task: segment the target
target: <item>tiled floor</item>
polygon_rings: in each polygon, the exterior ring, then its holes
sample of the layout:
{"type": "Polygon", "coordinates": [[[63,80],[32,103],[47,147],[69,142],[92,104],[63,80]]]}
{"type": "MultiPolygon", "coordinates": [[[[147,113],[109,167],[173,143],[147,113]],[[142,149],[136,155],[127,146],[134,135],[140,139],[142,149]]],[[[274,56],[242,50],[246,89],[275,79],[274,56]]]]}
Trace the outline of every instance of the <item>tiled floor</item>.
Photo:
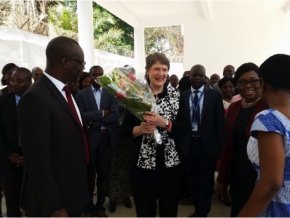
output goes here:
{"type": "MultiPolygon", "coordinates": [[[[212,200],[212,205],[211,210],[209,214],[210,217],[229,217],[230,215],[230,207],[226,206],[217,199],[217,195],[215,194],[214,193],[212,200]]],[[[125,207],[122,203],[118,203],[117,209],[115,213],[110,213],[108,210],[106,212],[109,217],[136,217],[136,214],[133,201],[131,198],[133,204],[133,208],[130,209],[125,207]]],[[[189,205],[179,205],[178,212],[178,217],[187,217],[193,213],[194,211],[193,206],[189,205]]],[[[5,199],[3,199],[2,202],[2,210],[5,215],[6,211],[5,204],[5,199]]],[[[107,210],[108,207],[109,200],[107,198],[105,204],[105,205],[104,205],[107,210]]],[[[216,174],[215,177],[217,176],[216,174]]]]}
{"type": "MultiPolygon", "coordinates": [[[[225,206],[217,199],[216,195],[213,196],[212,207],[209,216],[212,217],[226,217],[230,216],[230,207],[225,206]]],[[[122,203],[120,203],[117,208],[116,212],[115,213],[111,213],[108,211],[106,212],[108,216],[113,217],[135,217],[136,215],[135,210],[134,208],[130,209],[127,208],[122,205],[122,203]]],[[[183,205],[179,205],[178,212],[178,217],[187,217],[193,213],[193,206],[183,205]]]]}
{"type": "MultiPolygon", "coordinates": [[[[214,195],[212,203],[212,207],[209,216],[212,217],[228,217],[230,214],[230,208],[226,206],[224,206],[221,202],[217,200],[216,196],[214,195]]],[[[136,217],[135,208],[129,209],[125,207],[120,203],[117,208],[116,212],[115,213],[111,213],[107,210],[106,212],[108,216],[113,217],[136,217]]],[[[193,206],[181,205],[179,205],[178,213],[178,217],[188,217],[193,211],[193,206]]],[[[3,201],[2,202],[2,207],[4,214],[6,211],[5,204],[5,200],[3,201]]],[[[106,209],[108,205],[108,199],[105,204],[106,209]]]]}
{"type": "MultiPolygon", "coordinates": [[[[214,193],[212,200],[212,205],[211,210],[209,214],[210,217],[229,217],[230,215],[230,207],[226,206],[221,202],[217,199],[217,195],[215,194],[214,193]]],[[[113,217],[135,217],[136,215],[135,208],[129,209],[123,206],[120,202],[117,207],[117,209],[115,213],[111,213],[107,210],[106,212],[108,216],[113,217]]],[[[179,205],[178,212],[178,217],[187,217],[191,215],[194,211],[194,207],[190,205],[179,205]]],[[[108,201],[107,200],[106,203],[105,207],[106,209],[108,205],[108,201]]],[[[216,172],[215,177],[217,177],[217,173],[216,172]]]]}

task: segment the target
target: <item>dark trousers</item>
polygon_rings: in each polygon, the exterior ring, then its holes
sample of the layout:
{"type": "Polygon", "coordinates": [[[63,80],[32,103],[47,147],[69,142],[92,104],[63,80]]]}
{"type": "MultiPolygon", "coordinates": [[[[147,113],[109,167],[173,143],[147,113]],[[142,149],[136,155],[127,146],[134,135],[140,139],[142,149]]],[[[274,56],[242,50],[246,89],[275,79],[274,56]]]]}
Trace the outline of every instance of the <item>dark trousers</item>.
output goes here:
{"type": "Polygon", "coordinates": [[[96,149],[92,150],[91,153],[91,162],[89,166],[88,172],[89,190],[89,208],[95,207],[96,211],[105,210],[103,206],[107,192],[108,180],[111,166],[112,154],[112,149],[110,146],[109,134],[107,133],[101,133],[100,143],[99,144],[96,149]],[[97,180],[96,182],[97,190],[97,202],[95,206],[93,204],[93,193],[95,185],[95,179],[97,180]],[[97,175],[97,179],[96,178],[96,174],[97,175]]]}
{"type": "Polygon", "coordinates": [[[134,168],[131,172],[131,178],[133,194],[137,215],[139,217],[155,217],[157,209],[157,203],[159,207],[159,217],[176,217],[177,215],[179,191],[180,167],[174,167],[172,168],[163,168],[155,170],[138,169],[134,168]]]}
{"type": "Polygon", "coordinates": [[[248,178],[248,181],[244,181],[241,179],[238,181],[232,181],[230,185],[231,201],[231,217],[237,217],[238,214],[245,205],[249,198],[254,188],[255,184],[255,180],[248,178]]]}
{"type": "Polygon", "coordinates": [[[2,217],[3,216],[2,211],[2,206],[1,208],[2,203],[3,193],[2,194],[4,184],[4,180],[2,174],[0,176],[0,217],[2,217]]]}
{"type": "Polygon", "coordinates": [[[192,195],[196,211],[194,215],[198,216],[203,217],[207,216],[210,210],[211,206],[211,200],[214,190],[214,177],[216,158],[214,157],[207,157],[204,152],[202,148],[202,144],[201,139],[192,139],[188,155],[188,163],[189,183],[191,195],[192,195]]]}
{"type": "Polygon", "coordinates": [[[23,167],[17,167],[11,164],[5,173],[4,178],[4,194],[6,199],[7,215],[9,217],[17,217],[22,216],[22,215],[20,211],[20,201],[21,185],[22,181],[23,167]]]}
{"type": "Polygon", "coordinates": [[[189,190],[188,179],[189,181],[188,177],[188,173],[187,175],[185,168],[184,170],[184,167],[182,167],[180,181],[180,195],[179,199],[182,200],[189,199],[191,196],[191,194],[189,190]]]}

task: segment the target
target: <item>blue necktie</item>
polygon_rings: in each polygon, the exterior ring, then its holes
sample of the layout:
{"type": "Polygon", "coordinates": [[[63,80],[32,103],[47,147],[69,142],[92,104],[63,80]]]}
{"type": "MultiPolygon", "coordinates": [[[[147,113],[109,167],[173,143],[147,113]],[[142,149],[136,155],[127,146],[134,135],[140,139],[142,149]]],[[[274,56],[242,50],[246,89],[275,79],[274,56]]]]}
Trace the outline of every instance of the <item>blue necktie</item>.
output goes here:
{"type": "Polygon", "coordinates": [[[193,108],[192,115],[192,122],[194,122],[198,124],[199,126],[200,120],[199,104],[199,100],[198,93],[201,91],[195,90],[194,93],[195,93],[194,98],[192,104],[193,102],[193,105],[192,110],[193,108]]]}
{"type": "Polygon", "coordinates": [[[199,100],[198,95],[199,91],[197,90],[194,91],[195,94],[193,102],[195,110],[198,106],[198,102],[199,100]]]}

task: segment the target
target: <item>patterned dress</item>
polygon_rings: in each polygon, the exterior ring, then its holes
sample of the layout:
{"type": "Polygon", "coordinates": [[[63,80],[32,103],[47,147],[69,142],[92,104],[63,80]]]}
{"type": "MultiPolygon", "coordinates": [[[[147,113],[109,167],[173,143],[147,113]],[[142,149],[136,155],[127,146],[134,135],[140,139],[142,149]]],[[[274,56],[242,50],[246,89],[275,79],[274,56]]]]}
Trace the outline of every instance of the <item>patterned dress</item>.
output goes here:
{"type": "Polygon", "coordinates": [[[284,142],[285,160],[284,179],[282,188],[279,191],[262,214],[259,215],[266,217],[286,217],[290,216],[290,120],[284,115],[278,111],[273,109],[269,109],[263,111],[256,116],[256,119],[253,124],[251,130],[252,135],[249,140],[247,147],[248,156],[254,167],[258,173],[258,180],[260,176],[259,173],[260,164],[259,163],[258,144],[257,140],[254,136],[255,131],[272,132],[279,133],[282,137],[284,142]]]}

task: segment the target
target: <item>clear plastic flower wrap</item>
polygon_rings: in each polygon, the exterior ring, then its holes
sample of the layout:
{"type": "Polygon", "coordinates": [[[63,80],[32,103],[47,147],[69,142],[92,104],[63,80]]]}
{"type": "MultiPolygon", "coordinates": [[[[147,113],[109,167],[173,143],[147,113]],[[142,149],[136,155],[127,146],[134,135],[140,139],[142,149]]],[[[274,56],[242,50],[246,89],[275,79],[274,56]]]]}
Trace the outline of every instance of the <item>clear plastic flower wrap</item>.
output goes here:
{"type": "MultiPolygon", "coordinates": [[[[157,107],[155,99],[153,94],[148,84],[140,81],[136,79],[132,68],[128,67],[122,68],[116,68],[111,72],[100,77],[95,80],[99,84],[114,96],[122,106],[130,112],[135,116],[141,121],[143,121],[143,117],[144,113],[150,111],[157,112],[157,107]]],[[[157,144],[162,144],[162,139],[161,135],[156,128],[154,134],[154,138],[157,144]]]]}

